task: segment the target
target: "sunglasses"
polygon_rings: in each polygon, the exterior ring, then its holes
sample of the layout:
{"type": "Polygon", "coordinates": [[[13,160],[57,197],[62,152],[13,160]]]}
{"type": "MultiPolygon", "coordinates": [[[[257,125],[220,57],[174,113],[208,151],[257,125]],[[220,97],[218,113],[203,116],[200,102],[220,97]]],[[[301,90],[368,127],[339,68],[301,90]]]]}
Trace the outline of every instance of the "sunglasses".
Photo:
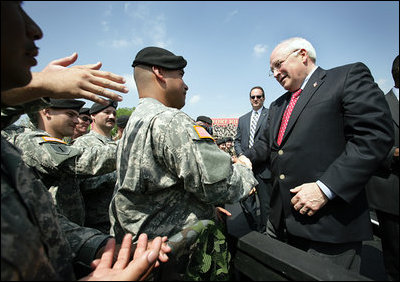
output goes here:
{"type": "Polygon", "coordinates": [[[79,117],[82,121],[86,122],[89,121],[89,123],[92,123],[92,119],[88,117],[84,116],[83,117],[79,117]]]}
{"type": "Polygon", "coordinates": [[[254,96],[250,96],[251,99],[255,99],[256,98],[260,99],[264,97],[261,95],[256,95],[254,96]]]}

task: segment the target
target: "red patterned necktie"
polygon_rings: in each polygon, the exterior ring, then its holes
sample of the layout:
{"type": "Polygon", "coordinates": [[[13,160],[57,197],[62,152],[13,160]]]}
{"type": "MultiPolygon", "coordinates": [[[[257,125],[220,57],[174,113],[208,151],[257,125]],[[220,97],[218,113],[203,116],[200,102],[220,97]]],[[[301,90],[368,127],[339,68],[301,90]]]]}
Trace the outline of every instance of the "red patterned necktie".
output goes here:
{"type": "Polygon", "coordinates": [[[288,122],[291,114],[296,103],[302,90],[303,89],[300,89],[293,93],[289,104],[284,113],[281,123],[277,140],[278,145],[280,145],[282,141],[288,122]]]}

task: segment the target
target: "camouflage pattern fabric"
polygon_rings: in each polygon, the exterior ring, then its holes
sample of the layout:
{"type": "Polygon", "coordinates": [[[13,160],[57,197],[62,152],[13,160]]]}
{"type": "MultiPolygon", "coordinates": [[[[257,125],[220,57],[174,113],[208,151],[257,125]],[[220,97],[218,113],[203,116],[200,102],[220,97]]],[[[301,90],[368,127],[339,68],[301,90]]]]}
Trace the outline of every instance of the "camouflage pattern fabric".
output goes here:
{"type": "Polygon", "coordinates": [[[2,130],[13,123],[19,119],[22,114],[27,114],[37,112],[42,109],[47,107],[51,104],[48,98],[42,98],[36,100],[15,106],[1,106],[1,128],[2,130]]]}
{"type": "Polygon", "coordinates": [[[1,135],[8,141],[13,144],[15,143],[15,138],[16,140],[17,136],[25,132],[27,132],[31,130],[33,130],[29,128],[21,125],[18,125],[12,124],[1,130],[1,135]]]}
{"type": "MultiPolygon", "coordinates": [[[[109,207],[114,190],[116,181],[116,173],[114,170],[113,172],[98,176],[83,179],[79,179],[79,185],[83,196],[85,208],[85,226],[95,228],[107,234],[110,232],[109,207]]],[[[116,142],[109,138],[94,131],[90,131],[90,132],[72,141],[73,147],[88,148],[98,146],[106,146],[111,143],[111,144],[116,146],[116,142]]]]}
{"type": "Polygon", "coordinates": [[[72,263],[89,266],[97,251],[110,237],[97,230],[76,225],[57,212],[50,194],[44,185],[39,179],[37,172],[23,163],[19,150],[8,142],[2,136],[1,141],[2,171],[1,176],[1,191],[2,195],[1,208],[1,280],[75,280],[72,263]]]}
{"type": "Polygon", "coordinates": [[[1,265],[1,280],[71,280],[75,279],[72,266],[72,252],[60,228],[55,209],[52,203],[51,196],[34,171],[23,163],[19,151],[1,136],[1,265]]]}
{"type": "Polygon", "coordinates": [[[200,220],[208,219],[212,220],[215,216],[214,204],[221,203],[234,203],[247,195],[253,186],[257,184],[252,172],[249,168],[240,164],[232,164],[230,156],[218,148],[213,139],[208,138],[196,131],[196,123],[187,115],[181,111],[167,107],[156,100],[151,98],[145,98],[140,100],[125,129],[125,133],[119,143],[117,153],[117,178],[116,191],[110,206],[111,233],[119,242],[127,231],[132,233],[136,242],[139,233],[147,233],[150,238],[165,235],[169,237],[196,223],[200,220]]]}
{"type": "Polygon", "coordinates": [[[107,173],[115,170],[116,149],[116,145],[91,147],[83,150],[66,144],[55,138],[50,137],[47,132],[38,129],[18,135],[15,141],[15,145],[21,149],[24,162],[28,165],[35,168],[39,173],[43,182],[50,192],[60,213],[79,225],[83,226],[85,217],[84,203],[81,192],[78,185],[78,177],[85,177],[107,173]]]}
{"type": "Polygon", "coordinates": [[[209,220],[202,220],[194,225],[186,228],[177,234],[169,238],[168,244],[172,249],[170,256],[179,257],[176,268],[184,270],[180,275],[183,281],[227,281],[231,278],[230,273],[230,264],[231,256],[229,252],[223,226],[219,223],[209,220]]]}

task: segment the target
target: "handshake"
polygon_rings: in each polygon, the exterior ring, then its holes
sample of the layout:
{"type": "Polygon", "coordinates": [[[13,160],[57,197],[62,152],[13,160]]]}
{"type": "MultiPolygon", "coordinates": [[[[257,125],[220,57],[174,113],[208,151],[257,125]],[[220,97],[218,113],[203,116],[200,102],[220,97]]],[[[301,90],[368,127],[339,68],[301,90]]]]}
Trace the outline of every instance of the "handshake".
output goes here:
{"type": "Polygon", "coordinates": [[[251,170],[252,168],[252,164],[250,160],[244,155],[241,155],[238,157],[233,156],[232,159],[233,163],[239,163],[244,165],[250,168],[251,170]]]}

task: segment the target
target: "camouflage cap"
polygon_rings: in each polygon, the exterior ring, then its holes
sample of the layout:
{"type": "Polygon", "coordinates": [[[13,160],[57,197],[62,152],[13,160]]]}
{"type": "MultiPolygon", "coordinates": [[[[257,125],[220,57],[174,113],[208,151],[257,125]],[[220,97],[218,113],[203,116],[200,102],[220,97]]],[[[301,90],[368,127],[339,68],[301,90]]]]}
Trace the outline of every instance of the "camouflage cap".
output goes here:
{"type": "Polygon", "coordinates": [[[49,108],[62,109],[71,109],[75,110],[79,112],[85,103],[86,102],[78,100],[72,99],[56,99],[50,98],[50,104],[49,108]]]}
{"type": "Polygon", "coordinates": [[[132,68],[138,65],[159,66],[164,68],[173,70],[182,69],[187,65],[187,61],[181,56],[177,56],[171,52],[165,49],[157,47],[146,47],[137,53],[136,57],[132,64],[132,68]]]}
{"type": "Polygon", "coordinates": [[[109,100],[108,99],[109,103],[105,105],[98,103],[94,103],[90,109],[89,113],[91,114],[95,114],[105,109],[110,106],[115,108],[116,109],[118,105],[118,103],[117,101],[109,100]]]}

